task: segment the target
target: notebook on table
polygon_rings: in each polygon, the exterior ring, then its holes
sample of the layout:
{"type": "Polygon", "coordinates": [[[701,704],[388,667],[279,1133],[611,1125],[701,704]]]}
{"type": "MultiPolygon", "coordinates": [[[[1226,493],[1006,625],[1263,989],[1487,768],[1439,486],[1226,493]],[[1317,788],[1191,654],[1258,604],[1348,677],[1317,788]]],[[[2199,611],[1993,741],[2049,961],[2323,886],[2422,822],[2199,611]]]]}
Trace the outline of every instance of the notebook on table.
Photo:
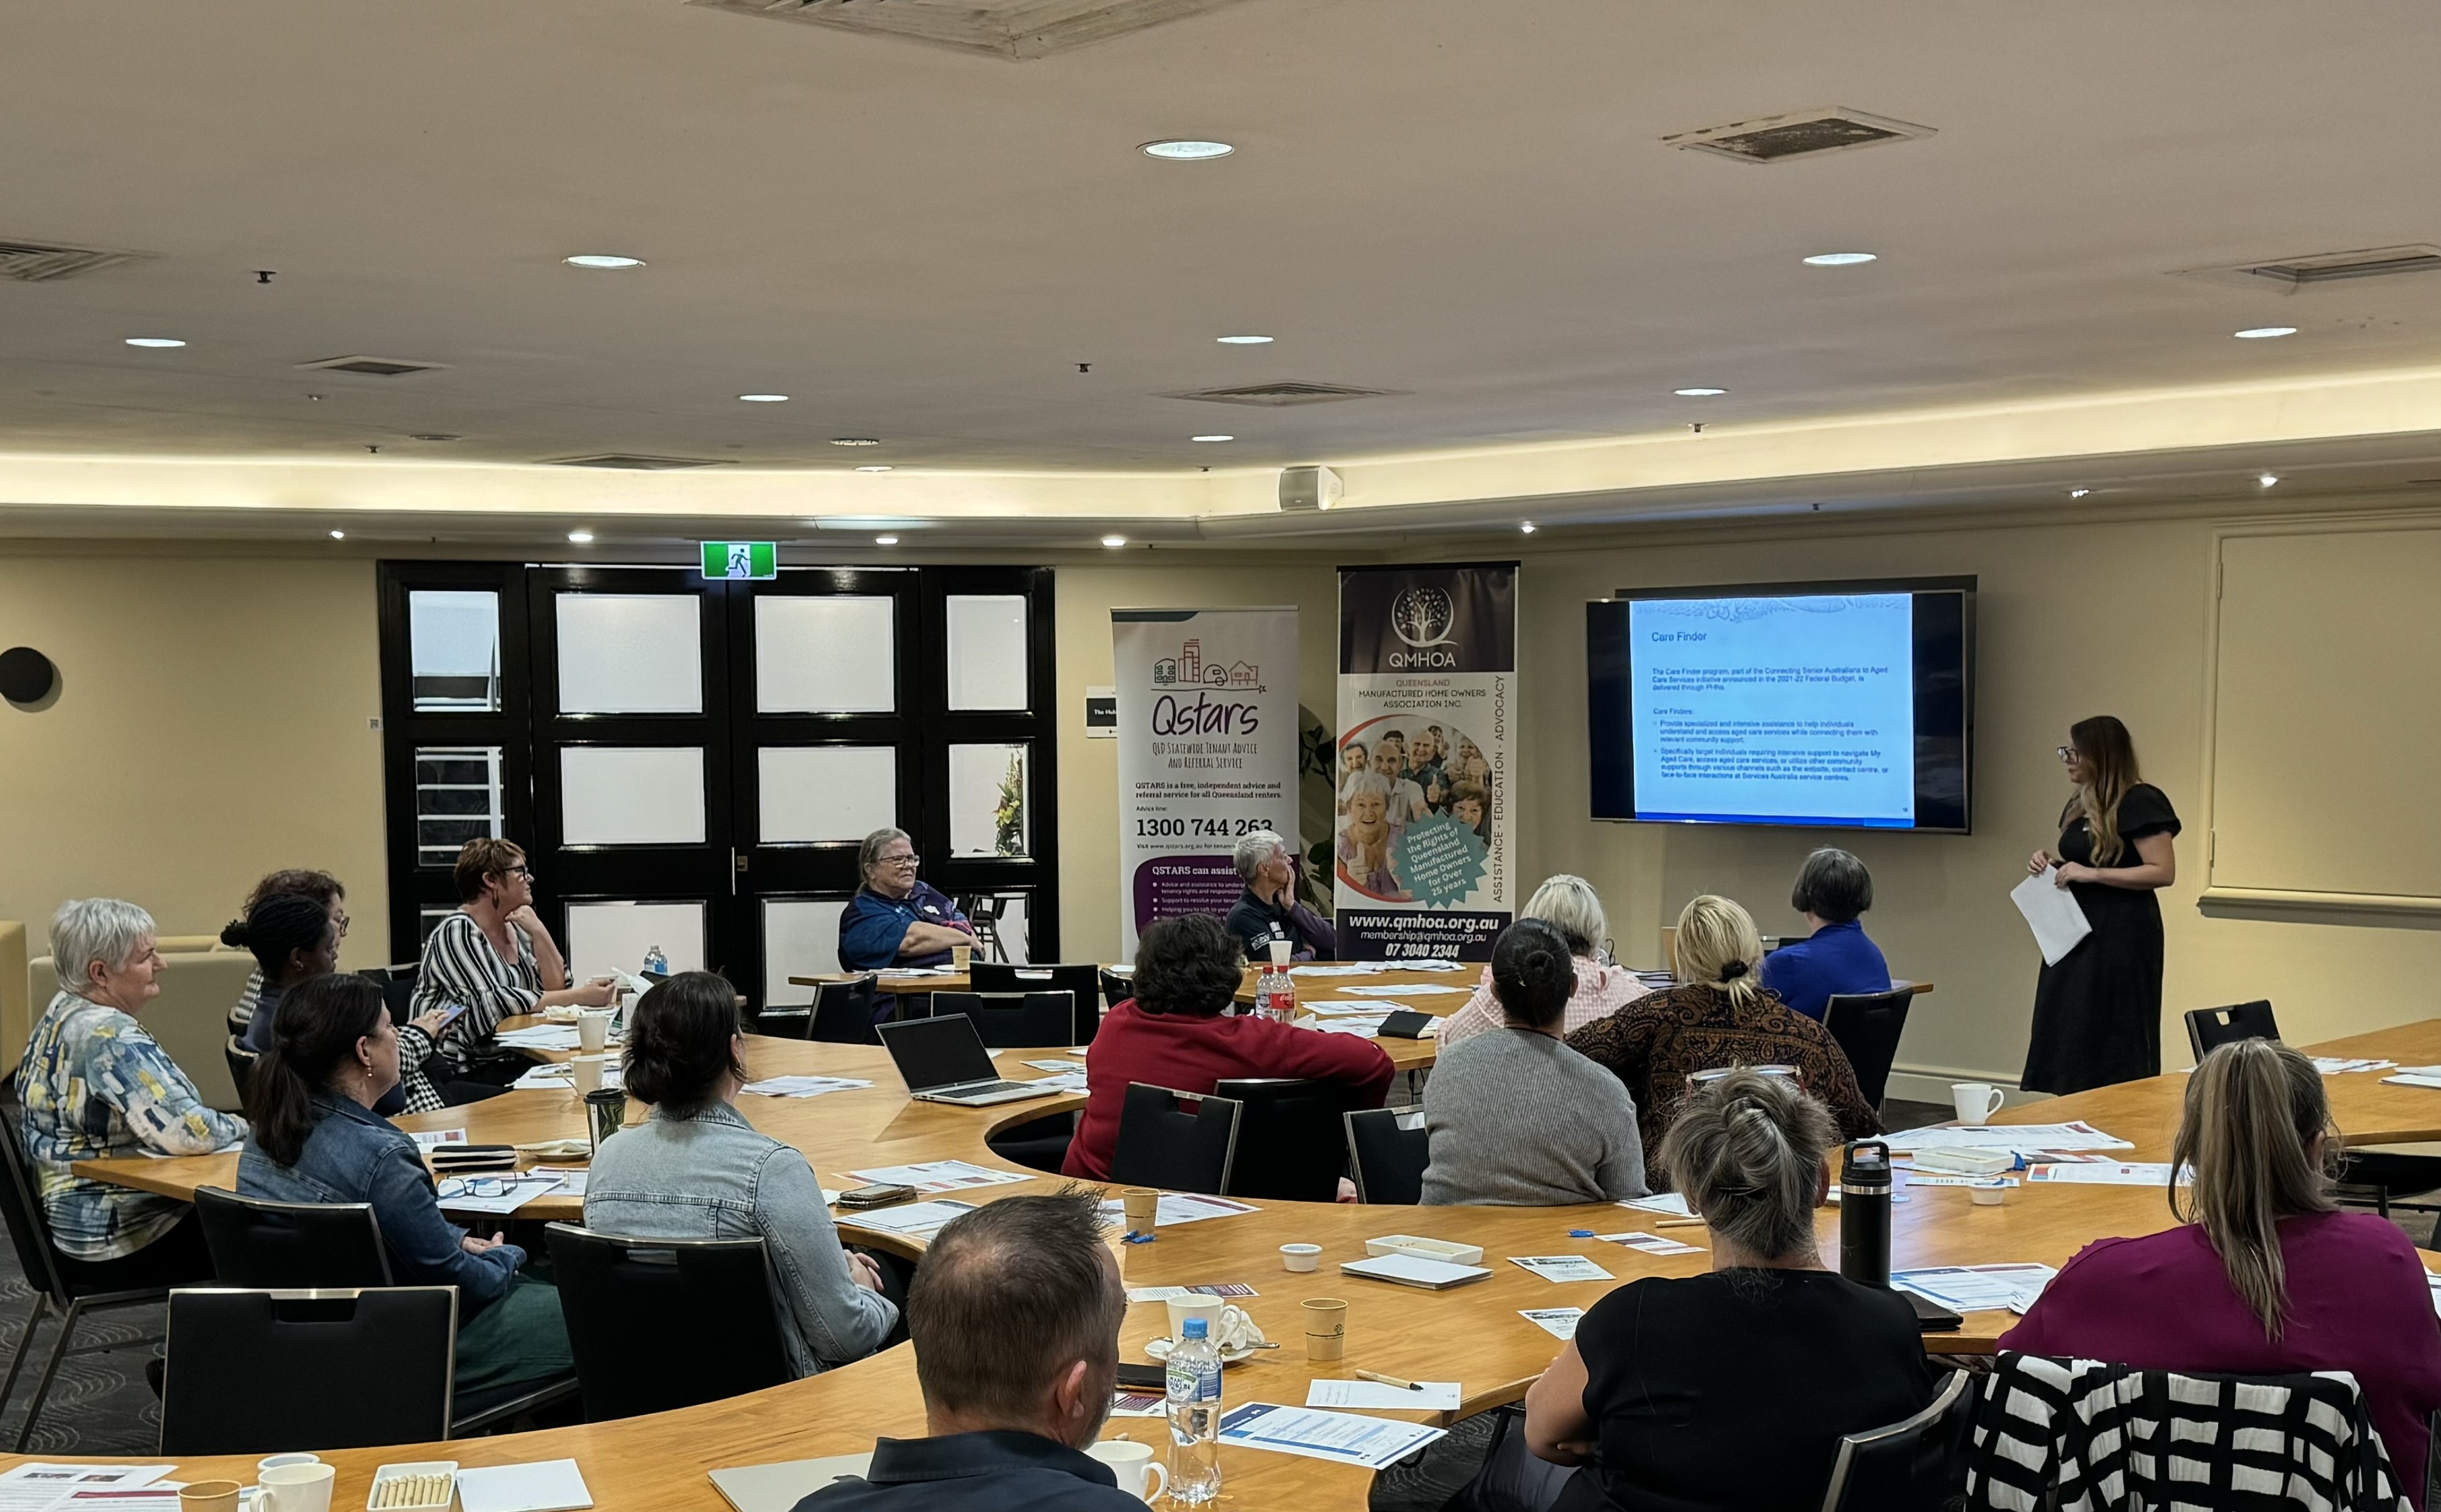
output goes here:
{"type": "Polygon", "coordinates": [[[841,1477],[861,1477],[869,1467],[871,1453],[865,1452],[709,1471],[709,1478],[735,1512],[790,1512],[804,1497],[841,1477]]]}
{"type": "Polygon", "coordinates": [[[1066,1091],[1064,1087],[1001,1079],[971,1018],[964,1014],[882,1023],[876,1029],[912,1095],[919,1099],[976,1107],[1066,1091]]]}
{"type": "Polygon", "coordinates": [[[1427,1259],[1414,1254],[1396,1251],[1341,1264],[1340,1269],[1344,1274],[1416,1287],[1437,1290],[1486,1279],[1493,1272],[1486,1268],[1427,1259]]]}

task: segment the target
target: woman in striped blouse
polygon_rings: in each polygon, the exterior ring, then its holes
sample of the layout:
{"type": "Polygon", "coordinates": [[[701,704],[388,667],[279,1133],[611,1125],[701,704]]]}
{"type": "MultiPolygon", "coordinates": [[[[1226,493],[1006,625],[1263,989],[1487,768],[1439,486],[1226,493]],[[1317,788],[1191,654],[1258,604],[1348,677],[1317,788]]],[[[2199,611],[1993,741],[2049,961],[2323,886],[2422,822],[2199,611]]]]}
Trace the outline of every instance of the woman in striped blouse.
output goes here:
{"type": "Polygon", "coordinates": [[[443,920],[425,944],[413,1001],[418,1017],[436,1010],[460,1010],[442,1032],[440,1053],[461,1078],[505,1085],[532,1064],[524,1057],[498,1052],[492,1042],[502,1018],[563,1005],[604,1007],[613,1002],[615,978],[606,977],[570,986],[560,951],[533,910],[533,872],[521,848],[502,838],[468,840],[454,865],[454,877],[462,899],[460,909],[443,920]]]}

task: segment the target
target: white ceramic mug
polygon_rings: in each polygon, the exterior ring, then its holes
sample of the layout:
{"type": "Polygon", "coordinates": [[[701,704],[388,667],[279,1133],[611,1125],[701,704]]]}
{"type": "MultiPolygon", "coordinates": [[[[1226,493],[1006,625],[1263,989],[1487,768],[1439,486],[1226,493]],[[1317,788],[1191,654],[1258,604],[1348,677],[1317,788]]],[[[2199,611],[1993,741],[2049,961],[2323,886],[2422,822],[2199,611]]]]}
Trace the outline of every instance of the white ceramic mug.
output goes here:
{"type": "Polygon", "coordinates": [[[581,1053],[588,1054],[599,1054],[606,1050],[612,1012],[606,1009],[580,1011],[577,1021],[581,1053]]]}
{"type": "Polygon", "coordinates": [[[604,1086],[606,1066],[611,1058],[606,1054],[581,1054],[571,1058],[571,1076],[574,1089],[579,1095],[598,1089],[604,1086]]]}
{"type": "Polygon", "coordinates": [[[1219,1346],[1224,1305],[1220,1298],[1198,1294],[1168,1300],[1166,1304],[1170,1339],[1174,1341],[1184,1341],[1184,1323],[1192,1318],[1202,1318],[1206,1323],[1206,1337],[1219,1346]]]}
{"type": "Polygon", "coordinates": [[[298,1451],[271,1455],[258,1461],[258,1476],[272,1469],[286,1466],[316,1464],[320,1462],[316,1453],[298,1451]]]}
{"type": "Polygon", "coordinates": [[[326,1464],[316,1464],[278,1466],[261,1473],[260,1481],[271,1512],[330,1512],[335,1468],[326,1464]]]}
{"type": "Polygon", "coordinates": [[[1165,1495],[1166,1487],[1166,1467],[1157,1459],[1152,1447],[1126,1439],[1115,1439],[1094,1443],[1086,1452],[1111,1468],[1115,1476],[1119,1489],[1148,1503],[1165,1495]]]}
{"type": "Polygon", "coordinates": [[[2001,1107],[2005,1100],[2005,1090],[1988,1084],[1975,1083],[1961,1083],[1952,1085],[1953,1107],[1957,1121],[1962,1125],[1980,1125],[2001,1107]]]}

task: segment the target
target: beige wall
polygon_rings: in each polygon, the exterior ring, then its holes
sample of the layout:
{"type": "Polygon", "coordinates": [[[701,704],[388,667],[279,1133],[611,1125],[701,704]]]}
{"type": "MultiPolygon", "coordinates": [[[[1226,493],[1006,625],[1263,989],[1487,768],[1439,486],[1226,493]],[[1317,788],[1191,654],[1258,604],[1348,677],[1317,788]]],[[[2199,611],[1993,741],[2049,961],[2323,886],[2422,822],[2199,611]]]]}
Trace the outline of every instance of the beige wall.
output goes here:
{"type": "Polygon", "coordinates": [[[0,917],[26,921],[32,954],[45,954],[48,918],[63,897],[121,895],[150,909],[166,934],[217,933],[258,876],[280,866],[327,867],[348,882],[353,925],[342,961],[353,968],[389,960],[380,744],[374,576],[371,562],[161,555],[95,551],[0,553],[0,646],[29,645],[50,656],[62,674],[55,703],[32,711],[0,704],[0,917]]]}

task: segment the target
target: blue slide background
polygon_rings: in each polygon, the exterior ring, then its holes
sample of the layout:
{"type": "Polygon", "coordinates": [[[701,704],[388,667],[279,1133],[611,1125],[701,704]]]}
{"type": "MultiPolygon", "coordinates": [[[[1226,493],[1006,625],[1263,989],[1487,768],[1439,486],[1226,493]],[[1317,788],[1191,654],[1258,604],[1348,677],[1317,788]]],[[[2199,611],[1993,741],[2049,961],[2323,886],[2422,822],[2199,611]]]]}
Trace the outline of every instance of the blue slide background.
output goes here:
{"type": "Polygon", "coordinates": [[[1913,827],[1915,804],[1911,596],[1899,594],[1637,601],[1630,605],[1630,665],[1636,811],[1638,819],[1913,827]]]}

